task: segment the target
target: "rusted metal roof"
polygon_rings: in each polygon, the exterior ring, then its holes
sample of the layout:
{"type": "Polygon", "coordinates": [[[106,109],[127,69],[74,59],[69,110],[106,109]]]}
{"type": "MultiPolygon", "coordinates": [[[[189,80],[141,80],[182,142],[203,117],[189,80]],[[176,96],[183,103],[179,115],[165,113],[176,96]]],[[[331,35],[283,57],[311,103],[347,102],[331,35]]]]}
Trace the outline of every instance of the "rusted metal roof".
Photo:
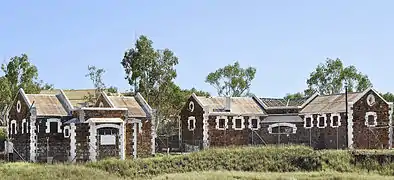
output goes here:
{"type": "MultiPolygon", "coordinates": [[[[249,97],[231,97],[230,110],[231,113],[242,114],[264,114],[263,110],[260,106],[253,98],[249,97]]],[[[207,106],[211,109],[213,110],[218,109],[224,109],[226,106],[226,97],[207,97],[197,96],[198,100],[201,102],[203,106],[207,106]]]]}
{"type": "Polygon", "coordinates": [[[68,114],[65,108],[56,96],[57,95],[47,94],[26,94],[26,96],[31,103],[35,102],[34,103],[34,107],[36,107],[37,115],[40,116],[67,116],[68,114]]]}
{"type": "MultiPolygon", "coordinates": [[[[306,105],[304,109],[301,110],[301,113],[328,113],[345,112],[346,110],[345,95],[343,92],[342,94],[326,95],[322,96],[318,96],[314,99],[307,105],[306,105]]],[[[358,95],[362,94],[362,92],[359,92],[355,93],[348,93],[348,102],[353,102],[353,101],[358,95]]]]}
{"type": "Polygon", "coordinates": [[[146,113],[145,112],[141,106],[134,97],[116,96],[108,96],[108,97],[112,103],[113,103],[116,108],[127,108],[128,110],[128,116],[131,117],[146,117],[146,113]]]}

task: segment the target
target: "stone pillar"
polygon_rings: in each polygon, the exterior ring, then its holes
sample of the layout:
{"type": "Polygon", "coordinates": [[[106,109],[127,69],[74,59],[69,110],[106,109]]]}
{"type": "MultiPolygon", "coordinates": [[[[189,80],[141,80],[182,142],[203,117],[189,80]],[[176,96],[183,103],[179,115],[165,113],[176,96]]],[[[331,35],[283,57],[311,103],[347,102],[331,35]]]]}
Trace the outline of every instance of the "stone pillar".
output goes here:
{"type": "MultiPolygon", "coordinates": [[[[36,126],[36,107],[32,107],[30,111],[31,114],[30,119],[30,161],[32,162],[36,162],[36,157],[37,141],[36,126]]],[[[23,129],[22,130],[23,132],[23,129]]]]}
{"type": "Polygon", "coordinates": [[[71,123],[70,126],[70,133],[69,131],[70,135],[70,157],[69,161],[73,163],[76,161],[76,128],[75,123],[71,123]]]}
{"type": "Polygon", "coordinates": [[[348,115],[347,124],[347,138],[348,136],[347,144],[349,149],[354,149],[353,142],[354,144],[353,139],[353,104],[354,103],[350,102],[348,104],[348,113],[347,117],[348,115]]]}
{"type": "Polygon", "coordinates": [[[89,159],[93,162],[95,162],[97,157],[97,151],[96,153],[97,147],[97,131],[94,123],[90,122],[89,125],[89,133],[90,131],[89,140],[89,159]]]}

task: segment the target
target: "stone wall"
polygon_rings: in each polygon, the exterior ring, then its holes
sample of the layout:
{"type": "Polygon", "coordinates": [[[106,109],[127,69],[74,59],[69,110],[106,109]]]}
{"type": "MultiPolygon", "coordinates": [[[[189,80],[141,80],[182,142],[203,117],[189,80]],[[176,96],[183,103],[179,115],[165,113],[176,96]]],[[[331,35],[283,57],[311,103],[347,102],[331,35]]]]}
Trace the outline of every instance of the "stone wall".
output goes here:
{"type": "Polygon", "coordinates": [[[357,102],[354,103],[353,108],[353,143],[354,141],[353,147],[359,149],[378,149],[382,148],[387,149],[389,146],[389,105],[379,98],[372,90],[368,93],[357,102]],[[377,118],[377,127],[367,127],[365,124],[365,116],[367,112],[376,112],[377,118]],[[375,103],[370,107],[367,102],[367,98],[369,94],[373,94],[375,98],[375,103]]]}
{"type": "Polygon", "coordinates": [[[202,147],[203,131],[203,116],[204,112],[203,107],[201,107],[193,97],[190,97],[186,104],[185,105],[182,109],[180,114],[182,138],[182,144],[183,144],[202,147]],[[193,130],[189,130],[188,125],[188,118],[190,117],[194,117],[195,119],[195,127],[193,130]],[[191,101],[194,107],[193,111],[192,112],[189,108],[190,103],[191,101]]]}
{"type": "Polygon", "coordinates": [[[151,130],[152,124],[150,120],[144,119],[142,120],[141,121],[142,125],[141,132],[138,127],[137,130],[138,134],[137,139],[137,157],[148,157],[152,155],[152,139],[151,130]]]}
{"type": "Polygon", "coordinates": [[[90,118],[117,118],[126,119],[127,111],[125,110],[107,109],[103,110],[95,109],[88,110],[90,109],[85,109],[84,112],[84,117],[85,121],[89,119],[90,118]]]}
{"type": "Polygon", "coordinates": [[[23,97],[20,93],[18,93],[17,98],[10,109],[8,123],[8,135],[10,140],[13,144],[15,150],[14,151],[13,156],[9,157],[11,161],[19,161],[24,160],[28,161],[30,158],[30,116],[29,107],[23,97]],[[13,133],[12,128],[12,123],[14,119],[16,123],[15,126],[14,124],[16,133],[12,134],[13,133]],[[24,130],[22,127],[22,122],[26,122],[25,124],[26,126],[24,130]],[[18,108],[17,107],[17,103],[18,105],[19,103],[18,108]]]}
{"type": "Polygon", "coordinates": [[[37,131],[37,135],[36,158],[37,162],[47,162],[47,157],[53,157],[53,162],[64,162],[68,161],[68,159],[70,152],[70,139],[64,137],[63,127],[64,129],[64,125],[62,123],[72,118],[70,117],[37,117],[36,123],[37,131]],[[53,119],[59,119],[61,123],[60,129],[56,132],[50,132],[50,127],[47,127],[47,122],[53,119]]]}
{"type": "Polygon", "coordinates": [[[76,137],[75,135],[76,143],[76,152],[75,150],[76,156],[76,162],[85,162],[89,160],[89,154],[90,156],[89,150],[90,146],[89,141],[90,132],[90,128],[89,124],[85,123],[79,123],[81,124],[76,124],[76,131],[75,129],[76,137]]]}

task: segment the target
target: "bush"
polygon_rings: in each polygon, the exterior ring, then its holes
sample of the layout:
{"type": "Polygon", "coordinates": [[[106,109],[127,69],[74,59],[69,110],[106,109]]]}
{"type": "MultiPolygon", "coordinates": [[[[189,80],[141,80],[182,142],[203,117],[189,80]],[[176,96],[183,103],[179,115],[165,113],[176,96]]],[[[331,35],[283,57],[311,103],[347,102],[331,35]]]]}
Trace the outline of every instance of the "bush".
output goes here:
{"type": "Polygon", "coordinates": [[[114,159],[108,159],[83,165],[45,165],[9,163],[0,166],[0,176],[11,177],[13,173],[19,176],[27,175],[34,171],[41,173],[44,177],[68,178],[74,175],[82,174],[88,174],[83,177],[97,177],[96,179],[109,177],[128,178],[150,177],[164,174],[190,172],[213,171],[238,171],[261,172],[304,172],[308,171],[349,172],[375,172],[386,175],[394,175],[394,154],[390,151],[359,151],[355,152],[343,150],[328,150],[316,151],[304,146],[289,146],[285,147],[267,146],[262,147],[257,147],[217,148],[202,151],[183,155],[160,155],[156,157],[137,159],[124,160],[114,159]],[[73,175],[66,175],[71,172],[73,175]]]}
{"type": "Polygon", "coordinates": [[[236,171],[275,172],[310,171],[317,171],[322,170],[323,165],[319,154],[309,148],[300,146],[291,146],[282,148],[270,146],[265,147],[244,147],[228,149],[211,149],[186,155],[171,156],[167,156],[143,159],[129,160],[124,161],[113,159],[109,159],[93,163],[90,163],[86,166],[100,169],[126,177],[140,177],[153,176],[166,173],[175,173],[197,171],[217,170],[236,171]]]}

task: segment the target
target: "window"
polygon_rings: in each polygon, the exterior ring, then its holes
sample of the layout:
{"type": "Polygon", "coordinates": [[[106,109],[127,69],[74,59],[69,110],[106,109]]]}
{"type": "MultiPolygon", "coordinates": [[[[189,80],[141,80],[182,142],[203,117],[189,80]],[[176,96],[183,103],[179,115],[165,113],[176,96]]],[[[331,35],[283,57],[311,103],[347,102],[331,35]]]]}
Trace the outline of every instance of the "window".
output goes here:
{"type": "Polygon", "coordinates": [[[377,126],[377,116],[376,112],[367,112],[365,116],[365,125],[368,127],[373,127],[377,126]]]}
{"type": "Polygon", "coordinates": [[[242,128],[242,119],[235,119],[235,127],[238,128],[242,128]]]}
{"type": "Polygon", "coordinates": [[[70,127],[69,126],[65,126],[64,129],[64,137],[66,138],[70,137],[70,127]]]}
{"type": "Polygon", "coordinates": [[[22,126],[23,126],[22,134],[23,133],[28,133],[27,130],[27,122],[23,122],[22,126]]]}
{"type": "Polygon", "coordinates": [[[48,133],[63,133],[61,126],[62,123],[61,123],[60,119],[52,118],[51,119],[47,119],[46,122],[46,127],[45,132],[48,133]]]}
{"type": "Polygon", "coordinates": [[[57,133],[58,131],[58,122],[50,122],[50,133],[57,133]]]}
{"type": "Polygon", "coordinates": [[[188,127],[189,131],[193,131],[195,128],[195,117],[192,116],[188,118],[188,127]]]}
{"type": "Polygon", "coordinates": [[[249,128],[253,130],[257,130],[259,127],[260,126],[259,121],[258,119],[254,117],[255,118],[251,118],[249,124],[249,128]]]}
{"type": "Polygon", "coordinates": [[[268,128],[269,134],[295,134],[297,129],[296,125],[291,123],[278,123],[274,124],[270,124],[268,128]]]}
{"type": "Polygon", "coordinates": [[[341,124],[340,119],[340,115],[338,114],[331,114],[330,118],[331,116],[331,122],[330,126],[335,128],[340,126],[341,124]]]}
{"type": "Polygon", "coordinates": [[[11,134],[16,134],[16,124],[14,122],[11,127],[12,131],[11,134]]]}
{"type": "Polygon", "coordinates": [[[237,116],[239,117],[233,117],[233,129],[237,130],[241,130],[244,129],[244,118],[241,116],[237,116]]]}
{"type": "Polygon", "coordinates": [[[217,116],[216,119],[216,129],[223,130],[227,128],[227,124],[228,120],[226,116],[217,116]]]}
{"type": "Polygon", "coordinates": [[[326,116],[322,115],[323,116],[318,116],[318,128],[325,128],[327,126],[326,121],[326,116]]]}
{"type": "Polygon", "coordinates": [[[312,116],[308,115],[306,115],[304,119],[304,127],[308,129],[308,128],[312,128],[313,126],[313,121],[312,116]]]}
{"type": "Polygon", "coordinates": [[[219,128],[225,128],[225,119],[219,119],[219,128]]]}

